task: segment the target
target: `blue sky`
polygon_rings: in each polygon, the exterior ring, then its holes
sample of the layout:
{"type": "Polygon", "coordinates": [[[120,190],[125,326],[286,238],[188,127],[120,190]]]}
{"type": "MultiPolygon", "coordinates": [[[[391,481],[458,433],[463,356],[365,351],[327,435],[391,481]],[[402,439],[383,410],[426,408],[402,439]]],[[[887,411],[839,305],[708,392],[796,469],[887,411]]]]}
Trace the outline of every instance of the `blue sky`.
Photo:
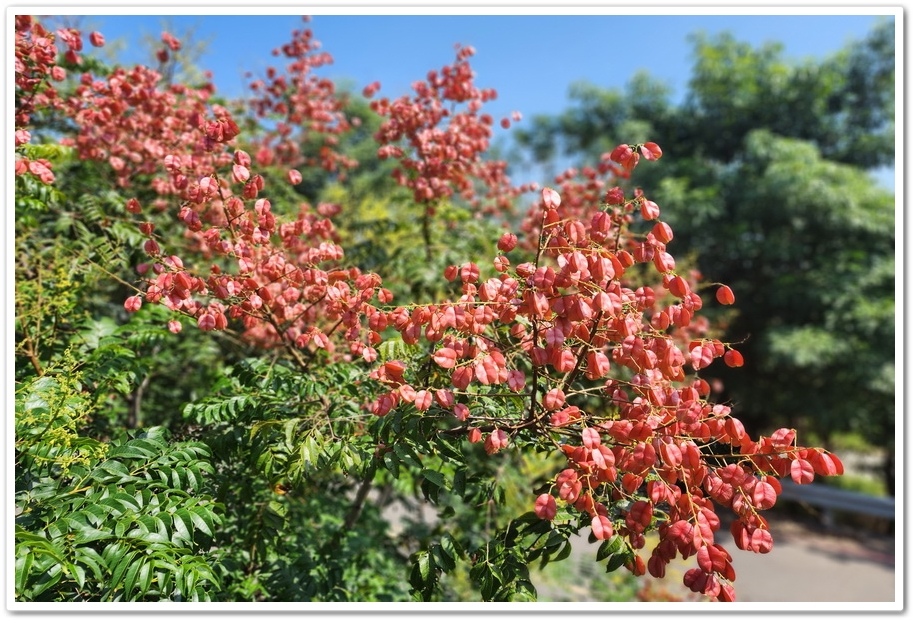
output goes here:
{"type": "MultiPolygon", "coordinates": [[[[348,82],[358,90],[376,79],[382,83],[381,95],[395,96],[410,92],[410,84],[453,60],[455,43],[474,45],[478,53],[472,60],[478,86],[497,88],[500,97],[486,108],[496,119],[518,110],[527,118],[543,113],[558,113],[568,105],[568,85],[580,79],[605,87],[623,87],[637,71],[644,70],[667,83],[678,101],[685,92],[692,66],[690,35],[701,31],[711,35],[724,31],[756,47],[767,42],[780,42],[788,59],[824,58],[852,41],[864,37],[888,9],[875,8],[871,14],[834,14],[844,10],[819,9],[808,15],[774,14],[775,9],[759,9],[770,14],[752,14],[749,9],[723,8],[716,14],[686,14],[682,8],[666,15],[663,8],[650,9],[655,15],[609,14],[606,8],[589,15],[468,14],[448,15],[444,9],[406,14],[367,15],[363,14],[315,14],[307,25],[289,8],[273,11],[288,14],[259,15],[238,14],[240,10],[210,8],[205,15],[101,14],[84,16],[81,26],[100,30],[110,42],[121,38],[125,44],[120,57],[125,63],[148,62],[148,50],[143,39],[157,38],[165,26],[178,35],[191,31],[209,46],[199,65],[212,70],[218,92],[230,98],[243,93],[246,70],[260,74],[268,65],[282,63],[270,51],[288,40],[292,30],[309,26],[335,60],[334,64],[321,70],[321,75],[348,82]]],[[[882,175],[892,187],[892,173],[882,175]]]]}
{"type": "MultiPolygon", "coordinates": [[[[689,34],[705,31],[710,34],[726,31],[755,46],[770,41],[782,43],[789,58],[821,58],[866,35],[879,18],[874,15],[475,15],[350,15],[314,15],[309,26],[336,62],[321,72],[330,77],[351,80],[359,87],[380,79],[384,95],[398,95],[407,91],[411,82],[453,60],[453,44],[473,44],[478,53],[472,61],[480,85],[499,89],[498,106],[528,114],[557,112],[564,107],[569,83],[582,79],[603,86],[622,86],[641,68],[670,84],[678,95],[683,93],[691,69],[689,34]]],[[[143,60],[143,34],[157,37],[167,23],[178,33],[192,30],[210,45],[200,64],[213,70],[218,90],[228,97],[242,93],[244,71],[260,71],[276,61],[270,50],[287,40],[291,30],[305,26],[297,15],[135,15],[112,16],[94,15],[84,18],[111,39],[124,38],[132,47],[124,52],[125,60],[143,60]]]]}

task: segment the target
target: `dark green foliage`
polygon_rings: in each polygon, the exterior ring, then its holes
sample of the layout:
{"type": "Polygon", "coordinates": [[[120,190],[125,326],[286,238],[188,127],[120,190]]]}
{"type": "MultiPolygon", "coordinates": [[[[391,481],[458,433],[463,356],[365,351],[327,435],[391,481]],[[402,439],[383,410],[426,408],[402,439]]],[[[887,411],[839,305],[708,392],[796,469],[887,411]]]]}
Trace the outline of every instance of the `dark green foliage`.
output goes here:
{"type": "Polygon", "coordinates": [[[251,358],[226,371],[207,400],[187,405],[184,417],[202,430],[200,434],[216,455],[216,499],[227,508],[218,538],[225,546],[219,552],[221,573],[229,578],[224,599],[287,601],[361,601],[394,600],[404,597],[403,558],[385,534],[387,526],[374,507],[355,501],[357,486],[364,480],[372,481],[374,446],[369,438],[356,434],[368,415],[361,409],[354,368],[341,365],[319,365],[307,376],[282,364],[251,358]]]}
{"type": "Polygon", "coordinates": [[[166,429],[154,428],[103,443],[77,434],[80,421],[89,416],[78,373],[73,368],[39,378],[19,388],[16,405],[16,598],[34,601],[95,601],[156,600],[199,601],[212,599],[220,584],[212,569],[212,557],[205,554],[219,524],[220,509],[206,492],[206,481],[213,472],[208,447],[196,442],[170,443],[166,429]]]}

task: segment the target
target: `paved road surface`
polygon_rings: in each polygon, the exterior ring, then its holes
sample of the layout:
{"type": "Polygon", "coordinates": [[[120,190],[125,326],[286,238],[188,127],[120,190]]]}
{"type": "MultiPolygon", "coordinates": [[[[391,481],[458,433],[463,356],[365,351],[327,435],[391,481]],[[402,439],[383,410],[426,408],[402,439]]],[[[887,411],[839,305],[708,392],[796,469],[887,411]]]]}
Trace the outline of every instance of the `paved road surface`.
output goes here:
{"type": "MultiPolygon", "coordinates": [[[[738,550],[726,532],[720,533],[732,547],[726,546],[732,554],[737,577],[735,587],[739,602],[766,602],[849,603],[851,610],[867,610],[873,606],[875,610],[890,611],[903,607],[902,591],[896,604],[895,571],[902,573],[903,560],[902,549],[896,548],[893,537],[877,536],[857,538],[786,519],[771,518],[771,526],[776,543],[773,551],[763,555],[738,550]]],[[[679,558],[670,564],[662,585],[669,595],[696,602],[696,596],[682,585],[683,572],[692,564],[679,558]]],[[[582,537],[573,544],[575,554],[593,559],[595,547],[582,537]]]]}
{"type": "MultiPolygon", "coordinates": [[[[774,550],[764,556],[742,551],[733,551],[733,563],[738,577],[735,586],[742,601],[827,602],[895,602],[895,564],[898,558],[893,539],[874,537],[860,540],[813,530],[797,524],[787,524],[776,536],[777,541],[774,550]]],[[[902,554],[898,559],[901,573],[903,559],[902,554]]],[[[902,593],[898,604],[902,605],[902,593]]]]}

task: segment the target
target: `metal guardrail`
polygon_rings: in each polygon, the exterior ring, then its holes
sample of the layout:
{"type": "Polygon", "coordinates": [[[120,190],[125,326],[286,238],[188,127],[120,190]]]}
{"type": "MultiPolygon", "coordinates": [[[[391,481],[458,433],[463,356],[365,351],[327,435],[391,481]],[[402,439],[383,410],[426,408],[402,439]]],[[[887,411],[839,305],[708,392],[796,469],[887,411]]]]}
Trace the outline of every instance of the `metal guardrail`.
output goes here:
{"type": "Polygon", "coordinates": [[[887,496],[879,497],[840,489],[823,485],[815,484],[800,485],[790,481],[783,481],[781,499],[790,500],[821,508],[828,512],[826,519],[831,522],[830,511],[845,511],[885,519],[893,520],[896,516],[895,498],[887,496]]]}

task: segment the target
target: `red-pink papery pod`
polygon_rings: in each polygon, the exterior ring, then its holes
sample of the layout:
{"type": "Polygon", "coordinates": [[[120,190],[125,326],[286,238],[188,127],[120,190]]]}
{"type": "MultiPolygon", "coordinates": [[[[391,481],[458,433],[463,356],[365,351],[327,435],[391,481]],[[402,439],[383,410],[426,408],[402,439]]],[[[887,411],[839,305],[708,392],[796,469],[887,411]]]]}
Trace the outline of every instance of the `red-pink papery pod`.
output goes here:
{"type": "Polygon", "coordinates": [[[595,449],[601,445],[601,438],[600,433],[596,428],[586,427],[582,431],[581,435],[584,447],[590,449],[595,449]]]}
{"type": "Polygon", "coordinates": [[[735,350],[730,350],[725,353],[723,358],[724,362],[730,367],[742,367],[744,364],[744,360],[743,356],[739,351],[735,350]]]}
{"type": "Polygon", "coordinates": [[[670,225],[659,220],[653,228],[651,232],[661,243],[666,244],[672,241],[674,236],[670,225]]]}
{"type": "Polygon", "coordinates": [[[535,514],[540,518],[549,521],[553,520],[557,512],[557,506],[556,499],[551,495],[547,493],[539,495],[535,502],[534,509],[535,514]]]}
{"type": "Polygon", "coordinates": [[[375,81],[363,88],[362,93],[364,97],[368,99],[373,97],[377,91],[381,88],[380,81],[375,81]]]}
{"type": "Polygon", "coordinates": [[[416,393],[414,404],[417,410],[423,412],[427,411],[431,406],[433,398],[433,394],[427,390],[421,390],[416,393]]]}
{"type": "Polygon", "coordinates": [[[502,448],[508,447],[508,437],[506,433],[499,429],[494,429],[486,439],[484,447],[487,454],[494,454],[502,448]]]}
{"type": "Polygon", "coordinates": [[[498,249],[507,253],[511,251],[516,247],[518,240],[517,236],[509,232],[505,232],[500,238],[497,245],[498,249]]]}
{"type": "Polygon", "coordinates": [[[719,303],[723,305],[730,305],[734,304],[735,300],[735,296],[733,292],[729,286],[723,285],[718,288],[716,292],[716,298],[719,303]]]}
{"type": "Polygon", "coordinates": [[[203,313],[198,319],[198,328],[204,331],[210,331],[215,329],[216,323],[216,319],[212,314],[208,313],[203,313]]]}
{"type": "Polygon", "coordinates": [[[659,217],[660,213],[660,208],[655,202],[648,200],[643,200],[640,204],[640,209],[642,217],[646,220],[653,220],[659,217]]]}
{"type": "Polygon", "coordinates": [[[168,46],[170,50],[174,51],[178,51],[182,47],[179,40],[169,33],[163,32],[161,35],[161,41],[168,46]]]}
{"type": "Polygon", "coordinates": [[[216,312],[213,316],[214,316],[214,330],[223,330],[227,328],[228,324],[227,318],[224,313],[220,312],[216,312]]]}
{"type": "Polygon", "coordinates": [[[388,414],[397,404],[397,400],[390,392],[376,399],[370,406],[370,411],[377,416],[381,417],[388,414]]]}
{"type": "Polygon", "coordinates": [[[656,160],[662,156],[662,150],[655,142],[647,142],[640,146],[640,151],[646,159],[652,161],[656,160]]]}
{"type": "Polygon", "coordinates": [[[156,240],[150,238],[145,241],[143,246],[144,250],[147,254],[151,256],[155,256],[159,255],[161,251],[159,246],[156,240]]]}
{"type": "Polygon", "coordinates": [[[414,402],[416,398],[417,393],[415,389],[411,386],[407,384],[402,384],[397,390],[403,402],[407,403],[414,402]]]}
{"type": "Polygon", "coordinates": [[[591,220],[591,226],[589,234],[592,239],[598,242],[604,241],[606,239],[612,225],[612,220],[610,216],[607,212],[599,211],[594,214],[591,220]]]}
{"type": "Polygon", "coordinates": [[[587,362],[586,377],[592,380],[598,379],[607,374],[610,369],[610,363],[607,357],[603,352],[597,351],[590,351],[587,356],[587,362]]]}
{"type": "Polygon", "coordinates": [[[480,275],[479,267],[472,261],[461,266],[459,272],[461,279],[464,283],[476,283],[480,275]]]}
{"type": "Polygon", "coordinates": [[[512,370],[508,372],[507,385],[513,391],[522,391],[525,387],[526,383],[525,374],[519,370],[512,370]]]}
{"type": "Polygon", "coordinates": [[[561,198],[558,192],[554,189],[545,187],[542,191],[542,201],[544,209],[551,210],[549,209],[557,210],[561,204],[561,198]]]}
{"type": "Polygon", "coordinates": [[[435,363],[441,367],[447,369],[452,369],[455,365],[457,356],[455,350],[447,347],[443,347],[436,352],[433,356],[435,363]]]}
{"type": "Polygon", "coordinates": [[[665,251],[654,253],[652,260],[659,273],[668,273],[675,270],[676,264],[674,257],[665,251]]]}
{"type": "Polygon", "coordinates": [[[614,532],[613,526],[607,516],[596,514],[593,518],[591,524],[592,532],[597,540],[608,540],[613,536],[614,532]]]}
{"type": "MultiPolygon", "coordinates": [[[[367,346],[362,349],[360,353],[364,361],[371,363],[377,360],[378,356],[377,351],[373,348],[367,346]]],[[[379,341],[381,341],[379,337],[379,341]]]]}
{"type": "Polygon", "coordinates": [[[470,415],[470,411],[466,404],[457,403],[459,404],[455,404],[452,410],[456,418],[461,421],[466,421],[470,415]]]}
{"type": "Polygon", "coordinates": [[[543,398],[543,404],[546,409],[551,410],[557,410],[563,407],[566,398],[564,392],[559,388],[555,388],[547,391],[543,398]]]}
{"type": "Polygon", "coordinates": [[[242,183],[247,181],[250,177],[250,173],[247,167],[238,164],[234,164],[232,168],[232,178],[234,182],[238,183],[242,183]]]}
{"type": "Polygon", "coordinates": [[[604,198],[605,203],[612,205],[619,205],[623,204],[625,200],[625,196],[623,190],[619,187],[614,187],[607,191],[604,198]]]}
{"type": "Polygon", "coordinates": [[[457,368],[452,372],[451,381],[454,386],[460,390],[466,389],[474,377],[474,371],[469,367],[464,367],[460,368],[457,368]]]}
{"type": "Polygon", "coordinates": [[[496,270],[501,273],[505,273],[509,268],[511,264],[509,259],[504,256],[498,256],[494,258],[493,265],[496,270]]]}
{"type": "Polygon", "coordinates": [[[455,405],[454,394],[449,390],[442,388],[435,391],[434,396],[436,403],[443,408],[447,409],[451,408],[455,405]]]}

